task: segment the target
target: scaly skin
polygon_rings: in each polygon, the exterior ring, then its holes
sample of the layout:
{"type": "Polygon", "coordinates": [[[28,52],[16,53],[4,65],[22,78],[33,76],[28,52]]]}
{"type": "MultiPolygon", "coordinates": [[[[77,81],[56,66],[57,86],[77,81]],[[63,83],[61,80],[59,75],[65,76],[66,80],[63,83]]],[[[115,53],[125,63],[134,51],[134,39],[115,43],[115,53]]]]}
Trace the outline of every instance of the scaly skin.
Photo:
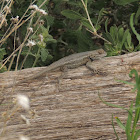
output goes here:
{"type": "Polygon", "coordinates": [[[45,73],[49,72],[50,71],[54,70],[61,67],[67,67],[69,69],[78,67],[82,65],[86,65],[86,63],[90,60],[95,61],[93,60],[99,59],[105,56],[106,56],[106,52],[102,49],[98,49],[98,50],[83,52],[75,54],[70,55],[63,58],[53,63],[48,66],[42,71],[29,77],[18,82],[11,85],[5,86],[6,87],[12,87],[20,84],[30,80],[35,79],[39,77],[45,73]]]}

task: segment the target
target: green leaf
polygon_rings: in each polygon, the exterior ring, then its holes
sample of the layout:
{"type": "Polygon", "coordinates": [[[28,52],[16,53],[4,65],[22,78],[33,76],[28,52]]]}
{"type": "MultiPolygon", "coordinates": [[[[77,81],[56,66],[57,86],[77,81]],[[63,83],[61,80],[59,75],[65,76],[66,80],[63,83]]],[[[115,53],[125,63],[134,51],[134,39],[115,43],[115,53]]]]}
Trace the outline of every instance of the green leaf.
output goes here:
{"type": "Polygon", "coordinates": [[[78,20],[79,19],[83,19],[83,16],[80,14],[72,10],[63,10],[61,13],[62,15],[70,19],[78,20]]]}
{"type": "Polygon", "coordinates": [[[133,32],[136,36],[139,42],[140,45],[140,36],[135,29],[134,25],[133,20],[135,13],[133,13],[132,15],[131,13],[130,20],[130,25],[133,32]]]}
{"type": "Polygon", "coordinates": [[[113,44],[116,45],[117,45],[118,39],[118,28],[115,26],[111,26],[110,31],[111,36],[113,40],[113,44]]]}
{"type": "Polygon", "coordinates": [[[5,54],[6,56],[6,53],[5,48],[0,48],[0,61],[3,60],[4,56],[5,54]]]}
{"type": "Polygon", "coordinates": [[[76,30],[75,34],[77,39],[78,49],[77,47],[78,52],[82,52],[86,50],[88,49],[86,48],[91,48],[89,47],[93,46],[93,43],[89,38],[88,34],[83,34],[82,30],[79,28],[80,29],[76,30]]]}
{"type": "MultiPolygon", "coordinates": [[[[131,78],[134,73],[135,77],[136,85],[135,87],[137,88],[137,93],[135,106],[136,106],[140,105],[140,78],[137,71],[135,69],[131,70],[129,75],[130,75],[131,78]]],[[[139,119],[140,111],[140,109],[136,109],[135,111],[135,115],[133,124],[132,135],[132,140],[134,138],[134,134],[136,130],[135,131],[137,123],[139,119]]]]}
{"type": "Polygon", "coordinates": [[[140,4],[139,7],[136,13],[135,18],[135,25],[138,25],[139,15],[140,17],[140,4]]]}
{"type": "Polygon", "coordinates": [[[132,85],[134,86],[135,84],[134,83],[121,80],[115,80],[117,81],[125,84],[132,85]]]}
{"type": "Polygon", "coordinates": [[[121,44],[123,47],[123,45],[127,38],[129,32],[128,28],[124,33],[124,35],[123,35],[121,44]]]}
{"type": "Polygon", "coordinates": [[[121,27],[118,31],[119,40],[122,40],[124,33],[124,29],[122,28],[121,27]]]}
{"type": "Polygon", "coordinates": [[[86,2],[84,2],[87,8],[87,6],[88,0],[83,0],[86,2]]]}
{"type": "Polygon", "coordinates": [[[140,129],[136,131],[134,138],[134,140],[138,140],[138,139],[140,135],[140,129]]]}
{"type": "Polygon", "coordinates": [[[89,22],[90,21],[83,19],[85,20],[81,20],[82,25],[83,25],[90,30],[93,31],[93,29],[89,22]]]}
{"type": "Polygon", "coordinates": [[[109,106],[119,108],[127,111],[129,110],[121,106],[112,104],[104,101],[101,97],[99,93],[98,95],[101,101],[105,104],[109,106]]]}
{"type": "Polygon", "coordinates": [[[113,39],[110,33],[108,31],[105,35],[108,41],[112,43],[113,44],[114,44],[113,39]]]}
{"type": "Polygon", "coordinates": [[[126,49],[130,52],[133,52],[134,50],[134,46],[132,42],[131,35],[128,31],[127,40],[128,41],[124,43],[126,44],[124,44],[126,49]]]}
{"type": "Polygon", "coordinates": [[[138,85],[139,78],[138,73],[135,69],[132,69],[129,74],[129,77],[132,78],[133,73],[135,76],[136,85],[138,85]]]}
{"type": "Polygon", "coordinates": [[[134,46],[131,42],[130,46],[126,41],[124,44],[124,45],[126,49],[130,52],[134,52],[134,46]]]}
{"type": "Polygon", "coordinates": [[[99,25],[99,21],[101,20],[104,10],[104,8],[102,8],[99,13],[99,14],[96,24],[95,23],[95,27],[96,29],[99,25]]]}
{"type": "Polygon", "coordinates": [[[115,129],[113,118],[114,117],[112,113],[112,124],[114,132],[116,136],[116,139],[119,140],[119,138],[115,129]]]}
{"type": "Polygon", "coordinates": [[[45,48],[41,48],[41,59],[44,63],[45,62],[48,56],[48,52],[45,48]]]}
{"type": "Polygon", "coordinates": [[[47,47],[46,46],[46,43],[45,42],[41,42],[41,41],[37,43],[38,47],[43,48],[47,47]]]}
{"type": "Polygon", "coordinates": [[[118,126],[120,126],[120,129],[121,127],[124,131],[125,130],[125,126],[124,125],[118,117],[115,117],[115,118],[117,122],[118,126]]]}
{"type": "Polygon", "coordinates": [[[127,42],[130,47],[131,44],[131,35],[132,34],[128,33],[127,38],[127,42]]]}
{"type": "Polygon", "coordinates": [[[44,40],[43,41],[48,44],[49,43],[55,43],[58,42],[54,39],[53,38],[50,34],[49,35],[48,29],[43,26],[40,26],[40,30],[41,29],[44,40]]]}
{"type": "Polygon", "coordinates": [[[127,140],[131,140],[131,135],[130,137],[131,129],[132,118],[133,116],[132,115],[133,111],[132,113],[133,101],[130,106],[130,108],[128,112],[128,116],[127,120],[126,127],[125,131],[127,136],[127,140]]]}
{"type": "Polygon", "coordinates": [[[133,110],[140,109],[140,105],[137,105],[134,107],[130,109],[133,110]]]}
{"type": "MultiPolygon", "coordinates": [[[[4,66],[0,69],[0,73],[2,73],[6,71],[7,71],[7,67],[5,66],[4,66]]],[[[2,65],[3,64],[0,64],[0,68],[2,65]]]]}
{"type": "Polygon", "coordinates": [[[53,17],[49,15],[44,17],[46,18],[47,21],[47,25],[49,26],[52,26],[54,23],[54,17],[53,17]]]}
{"type": "Polygon", "coordinates": [[[140,1],[138,0],[112,0],[118,5],[122,5],[125,6],[123,5],[129,4],[133,2],[140,1]]]}
{"type": "Polygon", "coordinates": [[[138,44],[135,48],[134,52],[135,51],[140,51],[140,44],[138,44]]]}
{"type": "Polygon", "coordinates": [[[28,68],[32,67],[34,60],[35,59],[31,56],[28,56],[24,64],[24,68],[28,68]]]}
{"type": "MultiPolygon", "coordinates": [[[[83,8],[83,6],[81,2],[82,1],[76,1],[78,2],[72,1],[67,2],[70,4],[68,5],[74,6],[79,8],[83,8]]],[[[59,3],[60,3],[60,2],[59,1],[59,3]]]]}
{"type": "Polygon", "coordinates": [[[105,22],[105,30],[108,34],[108,28],[107,30],[108,22],[108,17],[105,22]]]}

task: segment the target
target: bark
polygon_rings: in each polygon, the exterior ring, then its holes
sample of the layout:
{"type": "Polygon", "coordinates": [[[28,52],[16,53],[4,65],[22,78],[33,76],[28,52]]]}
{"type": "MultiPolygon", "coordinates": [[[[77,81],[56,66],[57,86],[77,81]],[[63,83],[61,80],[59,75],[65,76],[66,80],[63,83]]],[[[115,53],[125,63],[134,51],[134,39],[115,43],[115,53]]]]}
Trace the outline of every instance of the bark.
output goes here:
{"type": "MultiPolygon", "coordinates": [[[[1,78],[0,81],[1,93],[0,102],[1,100],[0,110],[1,120],[0,127],[2,132],[4,126],[4,118],[8,114],[13,113],[13,114],[7,123],[5,129],[2,139],[6,140],[11,139],[15,140],[22,134],[27,136],[34,140],[43,140],[76,139],[87,140],[92,139],[111,140],[116,139],[115,135],[113,131],[112,122],[111,118],[113,113],[115,117],[119,117],[122,122],[126,123],[128,113],[121,109],[110,107],[104,104],[99,98],[98,93],[104,101],[115,104],[116,105],[120,105],[126,108],[130,106],[132,100],[135,101],[136,93],[132,93],[132,86],[121,83],[115,80],[124,80],[133,82],[134,79],[129,77],[129,73],[131,69],[140,70],[140,52],[134,52],[136,53],[127,54],[119,56],[110,57],[106,57],[100,60],[93,61],[91,66],[96,70],[97,74],[87,68],[86,66],[82,66],[74,69],[68,69],[67,72],[63,72],[59,69],[48,73],[43,75],[38,78],[19,85],[11,88],[4,88],[4,85],[13,83],[15,81],[19,81],[40,71],[45,68],[33,68],[15,72],[7,72],[0,74],[1,78]],[[14,106],[13,99],[17,94],[22,94],[27,95],[30,99],[30,103],[31,107],[30,114],[32,110],[32,118],[28,111],[24,111],[24,109],[20,109],[14,112],[13,111],[14,106]],[[28,125],[22,120],[20,116],[21,114],[26,116],[30,120],[30,125],[28,125]]],[[[114,121],[116,130],[121,140],[126,139],[126,136],[123,130],[117,126],[116,122],[114,121]]]]}

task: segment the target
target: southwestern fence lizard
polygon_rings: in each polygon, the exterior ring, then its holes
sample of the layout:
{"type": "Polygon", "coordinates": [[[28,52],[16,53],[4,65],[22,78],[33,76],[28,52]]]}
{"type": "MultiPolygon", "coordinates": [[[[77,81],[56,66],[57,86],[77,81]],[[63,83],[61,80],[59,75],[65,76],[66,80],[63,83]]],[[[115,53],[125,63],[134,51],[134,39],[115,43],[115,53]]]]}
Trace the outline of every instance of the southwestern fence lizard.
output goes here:
{"type": "Polygon", "coordinates": [[[83,52],[75,54],[70,55],[63,58],[53,63],[48,66],[42,71],[33,75],[22,80],[16,83],[4,86],[5,87],[12,87],[27,81],[34,79],[39,77],[45,73],[56,69],[59,68],[64,67],[69,69],[78,67],[82,65],[86,65],[88,63],[86,62],[97,60],[95,59],[99,59],[105,56],[106,56],[106,52],[102,49],[98,49],[98,50],[83,52]]]}

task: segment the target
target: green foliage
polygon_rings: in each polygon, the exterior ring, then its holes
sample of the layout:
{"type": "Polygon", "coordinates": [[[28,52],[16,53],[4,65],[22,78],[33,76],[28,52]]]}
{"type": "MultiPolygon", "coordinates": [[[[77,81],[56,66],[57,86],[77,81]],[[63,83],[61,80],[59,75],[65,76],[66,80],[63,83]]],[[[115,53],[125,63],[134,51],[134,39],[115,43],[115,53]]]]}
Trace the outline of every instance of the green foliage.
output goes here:
{"type": "MultiPolygon", "coordinates": [[[[0,60],[1,62],[6,54],[6,52],[4,48],[0,48],[0,60]]],[[[7,69],[5,65],[0,71],[0,73],[3,72],[7,71],[7,69]]],[[[0,68],[2,65],[3,64],[0,64],[0,68]]]]}
{"type": "Polygon", "coordinates": [[[139,42],[140,45],[140,34],[138,34],[134,26],[134,21],[133,20],[134,14],[135,13],[131,14],[130,21],[130,25],[133,32],[136,36],[139,42]]]}
{"type": "Polygon", "coordinates": [[[124,5],[129,4],[133,2],[140,1],[138,0],[113,0],[116,4],[120,5],[124,5]]]}
{"type": "MultiPolygon", "coordinates": [[[[35,41],[38,42],[31,50],[28,55],[29,55],[29,56],[26,61],[24,65],[25,68],[29,67],[40,66],[44,65],[45,62],[45,64],[52,59],[52,57],[49,53],[47,48],[45,47],[49,44],[57,43],[56,42],[56,40],[49,34],[48,29],[47,29],[42,25],[41,27],[40,25],[40,30],[37,31],[36,34],[31,37],[31,39],[37,40],[35,41]],[[39,40],[39,36],[41,33],[43,37],[43,41],[41,41],[39,40]]],[[[25,47],[22,52],[22,55],[25,56],[26,56],[26,55],[30,48],[26,47],[25,47]]]]}
{"type": "Polygon", "coordinates": [[[124,44],[127,51],[128,50],[129,52],[133,52],[134,50],[134,46],[132,42],[132,38],[130,33],[129,31],[126,39],[126,40],[124,44]]]}
{"type": "MultiPolygon", "coordinates": [[[[140,18],[140,6],[139,6],[135,16],[135,22],[134,20],[136,26],[137,24],[138,26],[138,21],[140,18]]],[[[133,19],[133,16],[132,17],[133,19]]]]}
{"type": "Polygon", "coordinates": [[[3,59],[6,54],[6,52],[4,48],[0,48],[0,61],[3,60],[3,59]]]}
{"type": "MultiPolygon", "coordinates": [[[[125,10],[124,5],[125,5],[132,3],[132,1],[128,0],[129,1],[120,1],[114,0],[114,1],[117,5],[116,5],[106,0],[104,1],[95,1],[97,2],[89,1],[85,1],[92,22],[96,30],[102,33],[107,40],[110,41],[110,45],[108,42],[104,42],[104,46],[108,53],[108,56],[123,54],[125,52],[132,52],[138,50],[139,50],[140,46],[139,45],[135,43],[136,44],[133,43],[134,37],[132,33],[130,28],[128,28],[130,15],[132,11],[137,10],[137,17],[135,17],[135,21],[138,25],[139,11],[137,5],[137,1],[133,1],[133,9],[132,7],[131,9],[130,5],[126,6],[127,7],[125,10]],[[103,21],[106,19],[102,18],[106,16],[110,21],[112,15],[114,19],[114,24],[119,24],[117,23],[122,22],[125,24],[118,26],[116,25],[110,26],[110,23],[106,23],[105,27],[107,30],[107,26],[111,27],[109,33],[106,29],[106,33],[103,29],[104,26],[103,21]],[[112,6],[108,10],[108,5],[112,6]],[[123,6],[116,7],[118,4],[123,6]],[[128,16],[123,14],[127,12],[128,16]],[[116,11],[112,8],[115,7],[116,11]]],[[[67,25],[66,27],[61,24],[65,29],[65,33],[69,28],[69,32],[68,34],[72,34],[70,32],[72,32],[73,36],[77,36],[76,34],[74,35],[74,34],[78,27],[77,26],[77,22],[81,28],[81,33],[84,34],[86,33],[85,29],[90,29],[88,30],[93,31],[93,29],[88,20],[83,6],[80,2],[76,3],[77,2],[73,0],[69,2],[64,1],[63,5],[67,4],[68,5],[66,10],[62,10],[61,14],[67,18],[68,19],[64,19],[64,23],[67,25]],[[73,23],[72,27],[69,23],[73,23]],[[66,23],[65,21],[69,20],[66,23]],[[75,31],[72,30],[74,29],[75,31]]],[[[68,45],[66,48],[74,49],[75,43],[78,45],[76,46],[77,50],[81,50],[77,48],[80,48],[79,44],[83,44],[81,43],[83,42],[79,43],[75,40],[71,38],[66,36],[62,36],[61,39],[64,39],[68,45]],[[64,38],[66,37],[70,39],[70,41],[64,38]],[[71,45],[70,46],[69,42],[71,43],[71,45]]],[[[92,44],[93,48],[97,48],[96,43],[96,39],[92,44]]],[[[86,48],[90,49],[90,43],[86,48]]],[[[63,6],[59,2],[59,6],[63,6]]],[[[81,49],[84,51],[86,50],[81,49]]]]}
{"type": "MultiPolygon", "coordinates": [[[[104,35],[106,36],[104,37],[112,43],[110,44],[105,43],[106,50],[108,51],[108,56],[116,55],[121,54],[123,54],[121,53],[125,51],[123,50],[129,51],[127,52],[132,52],[138,50],[140,50],[140,35],[136,30],[134,26],[134,14],[135,13],[131,14],[130,19],[130,26],[133,32],[136,36],[136,37],[139,42],[135,47],[132,41],[132,36],[129,30],[130,29],[124,30],[124,28],[120,26],[119,27],[113,26],[111,26],[110,31],[111,32],[108,32],[107,27],[108,20],[107,19],[105,25],[106,33],[104,35]]],[[[137,19],[135,16],[135,21],[137,24],[138,13],[137,11],[137,19]]],[[[139,12],[139,9],[138,10],[139,12]]]]}
{"type": "MultiPolygon", "coordinates": [[[[0,71],[0,73],[2,73],[6,71],[7,71],[7,67],[5,65],[0,71]]],[[[0,68],[2,65],[3,64],[0,64],[0,68]]]]}
{"type": "Polygon", "coordinates": [[[63,10],[61,13],[62,15],[68,17],[66,18],[78,20],[79,19],[83,19],[83,16],[76,12],[72,10],[63,10]]]}
{"type": "Polygon", "coordinates": [[[19,15],[21,17],[27,9],[27,8],[30,4],[31,0],[25,0],[27,1],[23,0],[15,0],[13,6],[12,7],[12,11],[13,17],[16,17],[18,13],[18,17],[19,15]]]}
{"type": "MultiPolygon", "coordinates": [[[[127,140],[138,140],[138,139],[140,135],[140,129],[137,129],[137,125],[139,120],[140,112],[140,76],[139,76],[137,71],[134,69],[132,70],[131,71],[129,75],[132,79],[133,75],[135,76],[135,83],[131,83],[125,81],[121,81],[121,82],[131,84],[131,85],[133,84],[134,86],[134,90],[137,90],[137,94],[136,98],[135,107],[133,107],[133,101],[131,104],[129,109],[127,109],[123,107],[116,105],[108,103],[104,101],[103,100],[100,96],[99,94],[99,98],[103,101],[102,102],[109,106],[120,108],[127,111],[128,113],[128,115],[126,125],[124,125],[118,117],[115,117],[115,119],[119,127],[123,129],[125,131],[127,138],[127,140]],[[135,112],[132,111],[135,110],[135,112]]],[[[113,118],[113,114],[112,117],[112,123],[114,131],[115,134],[117,139],[119,140],[118,134],[117,133],[115,129],[113,118]]]]}
{"type": "MultiPolygon", "coordinates": [[[[63,10],[61,13],[62,15],[70,19],[75,20],[80,20],[80,21],[82,24],[83,25],[87,28],[91,30],[93,30],[88,20],[86,19],[88,18],[86,18],[80,14],[75,11],[71,10],[63,10]]],[[[99,15],[96,22],[94,22],[95,24],[95,29],[97,30],[101,28],[100,23],[102,16],[103,16],[104,8],[103,8],[99,11],[99,15]]]]}
{"type": "MultiPolygon", "coordinates": [[[[90,0],[84,0],[84,2],[95,30],[93,28],[89,20],[84,6],[83,5],[81,0],[54,0],[52,1],[48,0],[46,4],[41,8],[48,12],[48,16],[42,16],[38,13],[34,15],[33,21],[23,24],[17,31],[17,38],[18,36],[21,43],[22,43],[26,34],[26,31],[29,25],[34,26],[39,16],[44,21],[44,25],[38,26],[33,29],[38,31],[28,39],[34,39],[37,43],[32,49],[24,45],[19,62],[20,67],[22,64],[25,57],[26,59],[24,64],[24,68],[35,66],[42,66],[50,64],[52,62],[72,53],[96,49],[101,47],[106,50],[109,56],[122,54],[135,51],[140,50],[140,42],[139,31],[140,22],[139,24],[140,14],[140,8],[138,0],[110,0],[112,1],[104,0],[100,0],[96,1],[90,0]],[[38,38],[38,34],[42,34],[44,38],[42,43],[38,38]],[[92,33],[96,30],[99,36],[95,36],[91,33],[88,32],[89,29],[92,33]],[[107,42],[98,37],[100,36],[101,36],[110,42],[107,42]],[[137,14],[131,14],[135,12],[137,14]]],[[[15,0],[12,8],[11,15],[14,17],[19,16],[21,17],[27,8],[30,4],[31,0],[23,1],[25,0],[15,0]]],[[[4,59],[8,56],[13,52],[14,32],[6,41],[2,46],[5,50],[7,55],[4,55],[4,59]]],[[[8,27],[0,29],[0,36],[2,37],[6,31],[8,27]]],[[[37,0],[34,4],[40,5],[44,0],[37,0]]],[[[11,16],[9,15],[7,16],[8,26],[10,26],[10,20],[11,16]]],[[[16,64],[16,59],[15,59],[11,68],[14,69],[16,64]]],[[[19,46],[16,40],[15,46],[16,48],[19,46]]],[[[26,15],[30,15],[31,10],[29,10],[26,15]]],[[[7,67],[11,63],[7,62],[7,67]]]]}
{"type": "Polygon", "coordinates": [[[122,52],[124,48],[124,46],[126,50],[130,52],[134,51],[134,46],[131,41],[131,35],[128,29],[127,30],[123,30],[125,29],[121,27],[111,26],[110,30],[108,33],[107,27],[106,25],[106,33],[104,34],[107,40],[108,40],[112,43],[111,44],[105,43],[105,47],[108,53],[108,56],[117,55],[122,54],[122,52]]]}
{"type": "MultiPolygon", "coordinates": [[[[54,51],[57,51],[57,54],[61,54],[63,56],[71,53],[72,52],[78,52],[85,51],[93,49],[95,49],[98,47],[95,42],[91,39],[91,34],[86,31],[86,28],[91,29],[92,29],[91,26],[87,20],[86,14],[83,6],[81,2],[81,1],[74,0],[68,1],[62,1],[64,0],[58,1],[60,2],[53,0],[55,1],[50,2],[50,4],[53,4],[53,8],[50,10],[53,10],[52,17],[56,17],[54,19],[54,24],[52,25],[52,29],[56,29],[55,30],[54,34],[52,31],[52,35],[57,37],[57,40],[59,40],[58,44],[56,46],[52,46],[54,47],[54,51]],[[59,51],[59,50],[64,50],[60,52],[59,51]]],[[[91,19],[94,24],[95,22],[95,27],[98,31],[101,27],[100,25],[103,21],[102,22],[103,12],[103,8],[101,11],[101,9],[94,11],[93,8],[94,4],[93,1],[89,0],[90,1],[84,1],[87,2],[87,6],[89,11],[92,15],[91,19]],[[95,15],[96,13],[96,17],[95,15]]]]}

